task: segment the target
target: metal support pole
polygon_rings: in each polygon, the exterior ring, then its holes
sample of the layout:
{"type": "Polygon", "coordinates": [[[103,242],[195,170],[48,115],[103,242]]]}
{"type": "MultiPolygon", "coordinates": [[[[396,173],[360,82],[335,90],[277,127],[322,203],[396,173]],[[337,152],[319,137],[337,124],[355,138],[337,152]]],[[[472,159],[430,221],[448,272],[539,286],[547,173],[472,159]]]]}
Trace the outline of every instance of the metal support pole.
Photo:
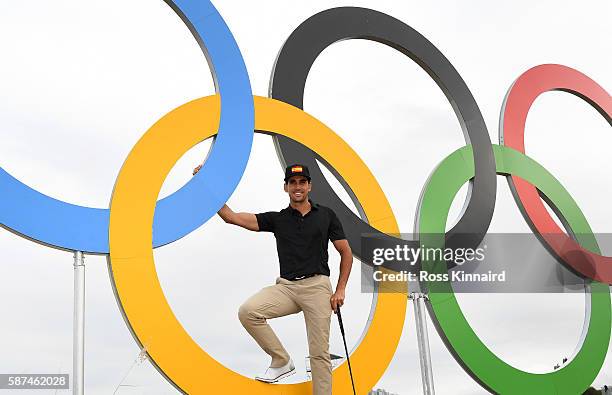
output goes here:
{"type": "Polygon", "coordinates": [[[424,355],[422,347],[421,319],[420,311],[420,307],[417,301],[418,297],[418,293],[411,293],[408,298],[413,301],[414,315],[415,319],[415,323],[417,335],[417,340],[419,359],[423,390],[423,394],[427,394],[426,377],[424,373],[425,371],[424,361],[423,357],[424,355]]]}
{"type": "Polygon", "coordinates": [[[421,371],[423,390],[423,395],[434,395],[435,393],[433,381],[433,374],[429,344],[425,300],[427,299],[427,295],[420,293],[411,293],[409,297],[413,302],[415,314],[415,322],[417,330],[417,338],[421,371]]]}
{"type": "Polygon", "coordinates": [[[85,273],[84,256],[81,251],[74,251],[74,306],[73,329],[73,395],[84,395],[84,323],[85,301],[85,273]]]}
{"type": "Polygon", "coordinates": [[[427,378],[428,388],[427,395],[434,395],[435,393],[434,387],[433,370],[431,361],[431,357],[428,334],[427,317],[426,307],[425,303],[428,298],[426,294],[420,294],[418,301],[420,308],[422,329],[421,329],[424,354],[425,370],[427,378]]]}

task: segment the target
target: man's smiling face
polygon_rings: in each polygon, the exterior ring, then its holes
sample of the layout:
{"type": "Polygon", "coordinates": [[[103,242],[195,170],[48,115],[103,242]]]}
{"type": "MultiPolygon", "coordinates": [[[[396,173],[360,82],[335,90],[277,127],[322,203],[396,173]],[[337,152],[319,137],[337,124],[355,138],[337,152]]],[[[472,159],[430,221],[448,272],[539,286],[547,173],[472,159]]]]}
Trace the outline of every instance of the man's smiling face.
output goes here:
{"type": "Polygon", "coordinates": [[[284,185],[284,190],[288,193],[291,203],[301,203],[307,201],[309,192],[311,191],[311,183],[306,177],[302,176],[293,176],[287,180],[287,181],[284,185]]]}

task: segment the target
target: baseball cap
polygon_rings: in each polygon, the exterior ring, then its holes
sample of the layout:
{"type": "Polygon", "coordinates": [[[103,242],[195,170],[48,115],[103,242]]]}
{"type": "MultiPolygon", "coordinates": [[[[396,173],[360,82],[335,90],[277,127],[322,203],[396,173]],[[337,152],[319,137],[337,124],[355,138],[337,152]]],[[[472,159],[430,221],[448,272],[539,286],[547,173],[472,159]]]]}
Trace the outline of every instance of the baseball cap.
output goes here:
{"type": "Polygon", "coordinates": [[[284,181],[287,182],[289,178],[293,177],[294,176],[302,176],[306,178],[310,181],[311,179],[309,172],[309,170],[307,166],[299,164],[294,164],[289,166],[288,166],[285,171],[285,176],[284,181]]]}

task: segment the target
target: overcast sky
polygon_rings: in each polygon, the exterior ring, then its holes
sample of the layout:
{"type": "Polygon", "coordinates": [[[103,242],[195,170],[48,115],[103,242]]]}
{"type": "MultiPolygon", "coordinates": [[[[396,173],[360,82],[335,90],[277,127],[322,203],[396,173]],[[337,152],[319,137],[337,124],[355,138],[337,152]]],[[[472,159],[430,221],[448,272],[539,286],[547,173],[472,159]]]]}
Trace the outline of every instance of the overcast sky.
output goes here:
{"type": "MultiPolygon", "coordinates": [[[[3,3],[0,14],[0,167],[42,193],[84,206],[108,207],[115,178],[130,149],[146,130],[165,113],[187,101],[215,93],[207,62],[184,24],[162,0],[36,1],[3,3]]],[[[466,81],[482,111],[493,142],[497,142],[500,107],[509,86],[524,71],[541,63],[559,63],[581,70],[609,91],[612,87],[612,57],[610,48],[612,4],[608,1],[417,2],[413,1],[221,1],[214,2],[233,32],[245,58],[254,94],[266,96],[274,59],[288,35],[307,17],[332,6],[356,5],[384,11],[420,31],[444,53],[466,81]]],[[[368,165],[385,191],[403,231],[412,231],[419,194],[430,172],[446,155],[465,144],[458,121],[440,89],[414,62],[389,48],[375,43],[353,40],[335,44],[321,55],[311,70],[306,86],[305,109],[343,137],[368,165]]],[[[232,228],[216,217],[183,239],[155,251],[156,265],[166,296],[183,326],[204,349],[230,369],[251,377],[266,368],[268,359],[241,327],[236,315],[238,307],[250,295],[273,282],[279,271],[273,236],[232,228]]],[[[1,356],[0,373],[72,373],[72,309],[73,277],[72,254],[42,246],[3,230],[0,235],[1,356]]],[[[611,232],[610,128],[603,118],[583,101],[567,93],[546,93],[535,102],[527,120],[526,151],[555,175],[573,195],[596,232],[611,232]]],[[[519,369],[545,373],[576,347],[583,323],[584,295],[570,295],[459,295],[459,302],[480,337],[499,356],[519,369]]],[[[118,394],[173,394],[177,391],[147,362],[131,367],[139,351],[121,316],[112,291],[104,256],[86,256],[86,393],[110,395],[125,376],[118,394]]],[[[228,203],[236,210],[257,212],[280,209],[288,203],[282,191],[282,174],[270,136],[256,136],[245,176],[228,203]]],[[[402,395],[421,392],[415,328],[410,304],[402,340],[391,365],[377,386],[402,395]]],[[[485,392],[455,362],[430,324],[429,329],[437,393],[476,394],[485,392]]],[[[351,346],[357,342],[367,318],[372,295],[359,293],[359,265],[354,266],[343,314],[351,346]]],[[[301,314],[272,321],[300,370],[286,382],[302,381],[307,345],[301,314]]],[[[529,232],[503,178],[499,177],[496,211],[490,230],[500,232],[529,232]]],[[[209,146],[206,142],[189,151],[175,166],[162,190],[163,196],[177,189],[191,177],[191,169],[205,157],[209,146]]],[[[595,385],[612,384],[612,356],[610,351],[595,385]]],[[[339,330],[333,320],[331,352],[343,353],[339,330]]],[[[452,223],[459,212],[464,193],[459,193],[448,221],[452,223]]],[[[338,258],[330,253],[333,283],[338,275],[338,258]]]]}

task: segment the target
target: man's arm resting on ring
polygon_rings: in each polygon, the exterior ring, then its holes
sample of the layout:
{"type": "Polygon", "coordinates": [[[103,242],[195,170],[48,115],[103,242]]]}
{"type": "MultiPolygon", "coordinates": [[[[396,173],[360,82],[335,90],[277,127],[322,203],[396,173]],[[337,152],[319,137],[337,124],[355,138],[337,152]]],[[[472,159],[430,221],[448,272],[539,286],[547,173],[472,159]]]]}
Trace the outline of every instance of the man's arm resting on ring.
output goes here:
{"type": "MultiPolygon", "coordinates": [[[[259,227],[257,219],[255,215],[251,213],[236,213],[231,210],[228,206],[224,204],[222,208],[218,211],[218,215],[224,220],[224,222],[236,225],[252,231],[259,231],[259,227]]],[[[202,167],[202,163],[194,168],[193,173],[194,176],[199,172],[202,167]]]]}
{"type": "Polygon", "coordinates": [[[227,223],[239,226],[246,229],[253,231],[259,231],[259,226],[255,214],[242,212],[238,213],[233,212],[226,204],[218,211],[218,215],[227,223]]]}

